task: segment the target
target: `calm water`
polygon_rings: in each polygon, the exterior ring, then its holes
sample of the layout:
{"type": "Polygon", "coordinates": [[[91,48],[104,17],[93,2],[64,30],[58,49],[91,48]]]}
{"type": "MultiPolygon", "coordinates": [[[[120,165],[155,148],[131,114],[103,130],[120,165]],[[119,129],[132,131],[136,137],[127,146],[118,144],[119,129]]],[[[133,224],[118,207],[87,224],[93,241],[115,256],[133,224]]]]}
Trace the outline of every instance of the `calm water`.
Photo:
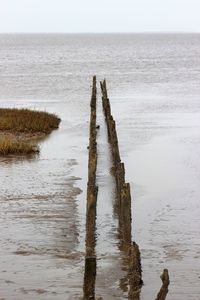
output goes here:
{"type": "MultiPolygon", "coordinates": [[[[91,77],[95,73],[98,79],[107,78],[112,109],[117,125],[121,155],[126,167],[126,180],[131,183],[132,195],[133,239],[141,246],[144,283],[140,300],[154,299],[161,284],[159,276],[165,266],[169,269],[171,280],[170,290],[168,298],[172,300],[198,300],[200,292],[200,239],[199,235],[200,221],[200,79],[200,35],[1,35],[0,40],[0,107],[25,107],[44,110],[57,113],[62,119],[60,129],[52,134],[40,145],[41,151],[40,156],[28,158],[0,158],[1,191],[0,196],[0,223],[1,227],[0,246],[0,299],[12,300],[39,299],[51,300],[78,299],[82,298],[82,289],[84,265],[85,211],[86,199],[88,126],[91,77]]],[[[123,279],[126,274],[123,270],[123,257],[120,252],[117,232],[118,222],[114,208],[114,182],[109,171],[111,164],[99,92],[98,99],[98,121],[101,126],[98,136],[99,161],[97,177],[99,188],[97,228],[97,241],[98,273],[96,286],[97,294],[107,300],[126,299],[127,294],[123,279]]]]}

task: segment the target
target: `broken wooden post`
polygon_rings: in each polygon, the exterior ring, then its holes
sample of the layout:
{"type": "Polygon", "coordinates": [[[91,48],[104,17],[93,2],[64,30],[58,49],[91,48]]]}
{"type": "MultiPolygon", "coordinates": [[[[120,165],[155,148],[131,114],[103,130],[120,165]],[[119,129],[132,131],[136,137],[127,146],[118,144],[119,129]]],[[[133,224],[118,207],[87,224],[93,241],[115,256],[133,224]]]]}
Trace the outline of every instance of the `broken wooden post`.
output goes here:
{"type": "Polygon", "coordinates": [[[130,286],[129,291],[128,299],[135,300],[139,300],[140,298],[140,291],[143,283],[142,279],[142,275],[141,262],[140,253],[138,245],[134,242],[133,243],[130,248],[129,257],[130,262],[129,263],[129,288],[130,286]]]}
{"type": "Polygon", "coordinates": [[[90,128],[89,147],[88,170],[87,196],[86,222],[86,245],[85,262],[84,285],[83,287],[84,297],[85,300],[90,300],[88,299],[95,300],[95,291],[96,269],[96,257],[95,253],[96,229],[96,208],[98,189],[96,185],[96,180],[97,158],[97,149],[96,136],[97,136],[96,129],[96,97],[97,93],[96,88],[96,76],[94,76],[93,79],[92,93],[90,105],[91,109],[90,118],[90,128]]]}
{"type": "Polygon", "coordinates": [[[95,288],[96,270],[96,256],[93,256],[89,257],[85,257],[85,265],[84,282],[84,299],[96,300],[95,299],[95,288]]]}
{"type": "Polygon", "coordinates": [[[162,286],[156,298],[156,300],[165,300],[168,293],[168,287],[170,283],[168,271],[167,269],[164,269],[162,275],[160,277],[162,281],[162,286]]]}

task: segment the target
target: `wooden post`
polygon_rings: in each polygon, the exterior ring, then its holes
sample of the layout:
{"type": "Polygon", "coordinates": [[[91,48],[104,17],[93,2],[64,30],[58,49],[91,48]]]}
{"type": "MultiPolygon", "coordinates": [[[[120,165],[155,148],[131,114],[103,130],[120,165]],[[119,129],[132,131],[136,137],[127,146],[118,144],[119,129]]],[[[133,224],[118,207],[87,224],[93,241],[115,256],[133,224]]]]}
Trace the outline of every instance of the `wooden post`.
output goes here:
{"type": "Polygon", "coordinates": [[[129,285],[130,287],[129,292],[128,299],[135,300],[139,300],[140,298],[140,292],[143,281],[142,280],[142,275],[141,262],[140,253],[138,245],[134,242],[133,243],[130,248],[129,257],[130,262],[129,265],[129,285]]]}
{"type": "MultiPolygon", "coordinates": [[[[114,166],[115,168],[115,170],[119,162],[121,161],[120,156],[118,144],[117,132],[116,131],[115,121],[111,118],[109,120],[109,124],[110,138],[112,150],[113,160],[114,166]]],[[[116,170],[115,171],[116,173],[116,170]]]]}
{"type": "Polygon", "coordinates": [[[165,300],[168,293],[168,287],[170,283],[168,271],[167,269],[164,269],[162,275],[160,277],[162,281],[162,286],[156,298],[156,300],[165,300]]]}
{"type": "Polygon", "coordinates": [[[128,183],[124,183],[121,189],[121,195],[120,200],[121,198],[120,209],[120,219],[122,234],[123,243],[127,244],[125,245],[130,245],[131,243],[131,221],[132,223],[131,215],[131,201],[130,188],[130,184],[128,183]]]}
{"type": "Polygon", "coordinates": [[[98,187],[92,187],[88,186],[87,204],[86,221],[86,256],[91,256],[95,254],[96,233],[96,205],[97,201],[98,187]]]}
{"type": "Polygon", "coordinates": [[[121,162],[119,148],[115,122],[111,114],[110,102],[108,98],[107,93],[106,81],[104,78],[104,81],[100,83],[102,94],[102,103],[106,121],[107,126],[108,138],[109,141],[111,145],[111,148],[114,166],[115,169],[114,172],[116,178],[116,170],[117,164],[121,162]]]}
{"type": "Polygon", "coordinates": [[[95,288],[96,270],[96,257],[94,256],[86,256],[85,259],[85,266],[84,283],[84,299],[89,300],[95,300],[95,288]]]}
{"type": "Polygon", "coordinates": [[[125,172],[124,163],[118,163],[117,167],[116,168],[116,178],[117,190],[117,194],[119,201],[119,209],[121,205],[121,190],[125,182],[125,172]]]}

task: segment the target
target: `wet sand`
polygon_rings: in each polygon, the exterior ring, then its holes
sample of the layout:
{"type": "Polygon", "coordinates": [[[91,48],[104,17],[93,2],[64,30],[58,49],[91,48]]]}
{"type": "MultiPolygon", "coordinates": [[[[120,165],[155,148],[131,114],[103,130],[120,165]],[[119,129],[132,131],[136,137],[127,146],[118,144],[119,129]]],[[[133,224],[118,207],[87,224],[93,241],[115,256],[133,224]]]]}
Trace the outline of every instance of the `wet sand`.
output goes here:
{"type": "MultiPolygon", "coordinates": [[[[0,198],[1,205],[0,220],[1,225],[0,250],[0,298],[11,300],[42,299],[46,300],[81,299],[84,270],[86,193],[87,179],[89,107],[91,75],[96,72],[100,81],[106,75],[113,115],[116,121],[121,157],[125,164],[126,172],[126,181],[131,183],[133,223],[132,227],[133,237],[141,248],[144,283],[140,300],[154,299],[161,285],[160,275],[164,267],[168,267],[171,281],[168,298],[172,300],[198,300],[200,291],[199,282],[199,242],[200,212],[199,197],[200,193],[199,180],[200,127],[199,78],[197,54],[199,48],[198,37],[151,37],[145,36],[127,37],[95,37],[95,41],[89,37],[56,37],[32,37],[11,39],[1,50],[4,67],[1,82],[1,107],[25,107],[44,110],[57,114],[62,120],[59,130],[55,131],[41,143],[41,152],[38,156],[27,159],[21,158],[0,158],[1,193],[0,198]],[[74,51],[81,45],[82,52],[74,51]]],[[[98,134],[98,159],[97,182],[99,189],[97,212],[97,263],[98,267],[96,291],[98,296],[103,296],[105,300],[126,299],[126,274],[123,263],[123,256],[119,248],[118,221],[115,209],[114,180],[110,174],[111,161],[99,94],[98,101],[98,115],[100,127],[98,134]]]]}
{"type": "Polygon", "coordinates": [[[73,145],[65,138],[71,134],[66,132],[65,119],[59,130],[55,131],[41,143],[41,154],[29,157],[12,157],[0,158],[1,169],[0,173],[1,179],[1,210],[0,219],[2,231],[0,241],[1,245],[0,276],[0,296],[4,299],[12,299],[21,300],[29,298],[34,299],[76,299],[82,296],[82,277],[84,252],[84,211],[79,215],[78,199],[82,192],[82,186],[78,183],[82,180],[78,164],[73,152],[73,145]],[[62,143],[63,137],[67,142],[62,143]],[[67,148],[71,146],[71,151],[67,148]]]}
{"type": "MultiPolygon", "coordinates": [[[[79,127],[77,120],[73,120],[74,132],[68,126],[65,117],[59,130],[51,134],[41,145],[41,155],[29,159],[19,158],[1,158],[1,223],[2,233],[0,241],[1,245],[1,278],[1,297],[5,299],[64,299],[81,299],[82,291],[84,264],[85,215],[85,195],[87,172],[88,121],[85,122],[83,141],[81,148],[78,144],[76,133],[79,127]]],[[[169,295],[172,300],[185,299],[198,299],[199,285],[199,254],[198,230],[199,226],[198,181],[198,148],[200,141],[198,136],[199,126],[199,113],[155,113],[138,112],[138,102],[128,116],[125,107],[130,109],[129,105],[121,107],[121,99],[113,96],[112,105],[117,124],[121,154],[126,166],[126,178],[131,182],[132,194],[133,237],[139,244],[141,249],[144,283],[140,299],[154,298],[161,285],[159,276],[164,266],[169,269],[171,280],[169,295]]],[[[111,159],[104,120],[99,97],[98,102],[98,118],[97,123],[101,125],[98,134],[98,159],[97,182],[99,186],[97,228],[97,275],[96,294],[107,299],[125,299],[127,294],[126,270],[123,265],[123,254],[119,251],[118,221],[115,209],[115,187],[114,180],[110,172],[111,159]]],[[[50,109],[55,111],[55,104],[49,104],[50,109]]]]}
{"type": "Polygon", "coordinates": [[[180,105],[177,110],[172,103],[166,108],[164,100],[153,107],[145,98],[139,100],[132,96],[126,99],[126,105],[122,105],[121,99],[115,96],[113,109],[118,121],[118,131],[121,148],[121,154],[125,162],[127,173],[127,178],[131,183],[133,202],[132,206],[133,226],[133,236],[139,244],[141,249],[144,285],[141,294],[141,299],[146,299],[147,295],[153,300],[160,286],[159,276],[163,268],[168,268],[170,275],[169,299],[192,299],[197,300],[199,296],[199,243],[198,236],[200,204],[198,200],[199,190],[199,154],[200,140],[199,136],[200,114],[191,107],[187,111],[180,105]],[[127,104],[132,99],[131,107],[127,104]]]}

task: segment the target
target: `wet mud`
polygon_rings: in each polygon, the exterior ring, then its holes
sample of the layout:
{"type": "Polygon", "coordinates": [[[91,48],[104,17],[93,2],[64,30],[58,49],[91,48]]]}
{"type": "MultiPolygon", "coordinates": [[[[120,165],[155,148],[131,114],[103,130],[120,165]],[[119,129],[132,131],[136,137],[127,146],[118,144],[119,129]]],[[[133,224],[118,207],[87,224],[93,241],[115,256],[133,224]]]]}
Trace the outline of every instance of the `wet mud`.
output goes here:
{"type": "MultiPolygon", "coordinates": [[[[39,156],[28,158],[0,158],[1,193],[0,198],[1,205],[0,220],[1,225],[0,250],[0,299],[12,300],[41,299],[49,300],[80,299],[83,295],[83,283],[85,256],[85,233],[88,139],[90,91],[89,85],[91,73],[98,72],[100,79],[106,76],[109,84],[109,95],[117,127],[121,158],[126,167],[126,179],[130,184],[132,196],[132,211],[134,238],[140,246],[142,263],[144,285],[141,291],[141,300],[154,299],[161,287],[161,269],[168,268],[170,273],[170,285],[168,298],[172,300],[198,300],[200,291],[199,282],[199,219],[200,209],[199,200],[200,190],[199,185],[200,121],[198,56],[199,42],[198,35],[184,36],[141,36],[126,35],[128,36],[95,36],[77,37],[71,36],[47,37],[43,36],[11,37],[1,37],[0,57],[2,71],[0,76],[1,96],[1,107],[24,107],[45,110],[57,114],[62,120],[59,130],[53,133],[40,144],[41,152],[39,156]],[[77,45],[82,50],[77,52],[77,45]]],[[[112,165],[112,158],[103,154],[110,151],[106,136],[107,132],[104,122],[101,105],[96,109],[101,110],[96,123],[101,125],[98,134],[98,154],[97,183],[98,187],[96,251],[97,257],[96,295],[110,300],[127,298],[127,273],[125,259],[120,249],[117,209],[115,202],[115,181],[110,172],[112,165]]],[[[97,101],[101,103],[100,94],[97,101]]]]}
{"type": "Polygon", "coordinates": [[[68,140],[62,148],[58,141],[63,139],[63,133],[66,129],[64,120],[60,131],[55,132],[47,138],[41,141],[41,154],[33,156],[14,156],[0,158],[1,194],[0,198],[1,206],[0,220],[2,231],[0,239],[1,246],[0,275],[0,296],[6,300],[36,299],[76,299],[82,296],[82,273],[84,254],[84,249],[78,245],[83,237],[82,221],[80,218],[77,200],[82,194],[82,188],[81,184],[82,176],[78,169],[78,163],[73,153],[67,150],[70,145],[68,140]]]}

